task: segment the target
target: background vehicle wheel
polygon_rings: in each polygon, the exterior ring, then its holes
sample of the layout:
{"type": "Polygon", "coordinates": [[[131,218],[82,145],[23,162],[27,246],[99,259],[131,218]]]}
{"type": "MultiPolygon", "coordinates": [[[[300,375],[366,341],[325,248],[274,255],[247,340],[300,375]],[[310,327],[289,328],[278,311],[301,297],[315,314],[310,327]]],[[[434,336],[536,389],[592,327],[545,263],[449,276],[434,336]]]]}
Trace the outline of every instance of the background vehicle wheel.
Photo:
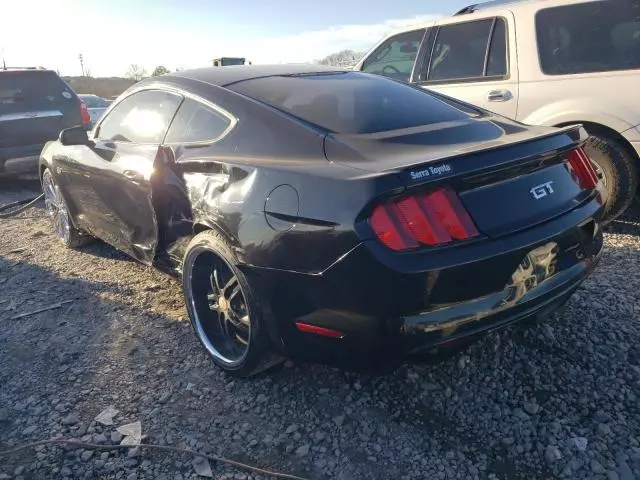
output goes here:
{"type": "Polygon", "coordinates": [[[631,204],[635,196],[638,183],[638,170],[635,159],[618,140],[598,132],[589,132],[590,136],[584,150],[595,164],[598,175],[603,181],[609,193],[609,197],[605,206],[605,212],[603,224],[607,224],[623,213],[631,204]]]}
{"type": "Polygon", "coordinates": [[[185,301],[192,325],[199,339],[216,364],[226,372],[240,376],[249,376],[264,369],[264,365],[268,360],[268,336],[264,326],[261,310],[243,273],[235,266],[238,261],[234,251],[221,235],[213,231],[205,231],[195,236],[187,247],[183,265],[183,286],[185,301]]]}
{"type": "Polygon", "coordinates": [[[74,227],[71,221],[67,207],[59,187],[49,169],[48,168],[43,172],[42,185],[46,208],[52,223],[55,235],[69,248],[77,248],[89,242],[91,237],[74,227]]]}

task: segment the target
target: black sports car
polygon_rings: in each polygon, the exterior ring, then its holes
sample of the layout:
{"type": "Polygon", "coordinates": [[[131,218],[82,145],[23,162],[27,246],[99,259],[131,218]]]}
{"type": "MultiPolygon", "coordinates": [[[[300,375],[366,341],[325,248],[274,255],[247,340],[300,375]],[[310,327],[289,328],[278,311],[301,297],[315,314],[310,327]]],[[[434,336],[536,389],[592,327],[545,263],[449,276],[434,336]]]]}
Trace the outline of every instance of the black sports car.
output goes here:
{"type": "Polygon", "coordinates": [[[139,81],[114,102],[89,134],[81,127],[62,130],[58,141],[47,143],[39,161],[42,185],[56,234],[72,248],[96,236],[136,259],[182,278],[186,305],[197,336],[220,368],[241,375],[253,373],[272,353],[327,360],[361,358],[386,352],[418,352],[522,319],[543,315],[564,303],[595,266],[602,248],[602,234],[598,224],[606,195],[581,147],[587,135],[580,126],[558,129],[526,126],[464,103],[376,75],[309,65],[283,65],[195,69],[139,81]]]}

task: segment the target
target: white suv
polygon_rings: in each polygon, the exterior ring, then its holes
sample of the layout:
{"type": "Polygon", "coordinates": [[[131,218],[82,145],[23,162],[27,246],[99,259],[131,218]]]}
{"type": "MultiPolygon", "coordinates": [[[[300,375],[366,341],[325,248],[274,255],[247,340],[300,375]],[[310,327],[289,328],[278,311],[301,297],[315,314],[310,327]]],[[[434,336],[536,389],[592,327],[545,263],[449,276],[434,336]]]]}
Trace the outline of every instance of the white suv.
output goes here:
{"type": "Polygon", "coordinates": [[[503,0],[468,6],[450,18],[407,27],[384,38],[356,65],[355,69],[405,81],[448,95],[527,124],[557,126],[581,123],[591,135],[587,149],[609,191],[606,214],[609,221],[619,215],[629,206],[637,190],[640,161],[640,0],[503,0]]]}

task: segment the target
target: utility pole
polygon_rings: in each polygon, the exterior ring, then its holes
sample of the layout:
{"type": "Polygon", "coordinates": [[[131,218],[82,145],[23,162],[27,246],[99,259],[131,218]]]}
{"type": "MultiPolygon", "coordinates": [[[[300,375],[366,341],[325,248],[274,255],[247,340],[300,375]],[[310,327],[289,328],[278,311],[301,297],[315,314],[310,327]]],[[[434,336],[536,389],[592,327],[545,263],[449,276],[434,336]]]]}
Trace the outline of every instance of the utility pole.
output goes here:
{"type": "Polygon", "coordinates": [[[80,53],[78,59],[79,57],[81,67],[82,75],[83,76],[85,76],[83,61],[83,55],[84,54],[80,53]]]}
{"type": "Polygon", "coordinates": [[[3,46],[0,50],[0,54],[2,57],[3,69],[6,70],[7,70],[7,68],[4,53],[4,48],[3,46]]]}

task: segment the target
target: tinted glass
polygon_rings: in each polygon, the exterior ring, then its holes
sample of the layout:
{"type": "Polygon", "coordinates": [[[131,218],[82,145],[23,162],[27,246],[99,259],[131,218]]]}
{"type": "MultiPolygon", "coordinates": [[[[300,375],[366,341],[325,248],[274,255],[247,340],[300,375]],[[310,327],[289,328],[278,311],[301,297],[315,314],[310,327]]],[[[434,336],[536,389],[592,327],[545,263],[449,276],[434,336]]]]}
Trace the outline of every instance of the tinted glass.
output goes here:
{"type": "Polygon", "coordinates": [[[428,80],[450,80],[483,77],[484,71],[485,57],[493,19],[486,19],[481,21],[468,22],[443,26],[438,30],[431,59],[428,80]]]}
{"type": "Polygon", "coordinates": [[[363,74],[355,72],[316,74],[268,77],[240,82],[228,87],[233,90],[286,112],[331,132],[354,134],[379,132],[468,118],[467,114],[422,89],[413,87],[381,76],[363,74]]]}
{"type": "Polygon", "coordinates": [[[84,101],[88,108],[104,108],[108,106],[108,102],[96,95],[78,95],[84,101]]]}
{"type": "Polygon", "coordinates": [[[507,65],[507,47],[506,26],[503,19],[497,18],[494,29],[488,58],[486,75],[490,77],[495,76],[504,76],[508,74],[507,65]]]}
{"type": "Polygon", "coordinates": [[[545,74],[554,75],[583,73],[640,68],[640,0],[612,0],[577,4],[539,10],[536,16],[536,29],[541,69],[545,74]]]}
{"type": "Polygon", "coordinates": [[[23,109],[44,109],[64,103],[78,103],[77,99],[71,90],[54,71],[0,71],[0,111],[9,110],[13,111],[23,109]]]}
{"type": "Polygon", "coordinates": [[[159,91],[142,91],[133,94],[123,100],[111,110],[100,125],[98,135],[99,139],[124,142],[145,143],[160,143],[163,138],[172,119],[181,101],[181,97],[171,93],[159,91]]]}
{"type": "Polygon", "coordinates": [[[400,80],[408,81],[410,77],[418,50],[426,29],[421,29],[400,34],[390,38],[382,44],[363,62],[362,71],[386,76],[400,80]]]}
{"type": "Polygon", "coordinates": [[[165,139],[166,143],[186,143],[208,141],[212,141],[220,137],[231,123],[230,119],[213,109],[200,103],[190,99],[186,99],[180,108],[173,122],[165,139]]]}

